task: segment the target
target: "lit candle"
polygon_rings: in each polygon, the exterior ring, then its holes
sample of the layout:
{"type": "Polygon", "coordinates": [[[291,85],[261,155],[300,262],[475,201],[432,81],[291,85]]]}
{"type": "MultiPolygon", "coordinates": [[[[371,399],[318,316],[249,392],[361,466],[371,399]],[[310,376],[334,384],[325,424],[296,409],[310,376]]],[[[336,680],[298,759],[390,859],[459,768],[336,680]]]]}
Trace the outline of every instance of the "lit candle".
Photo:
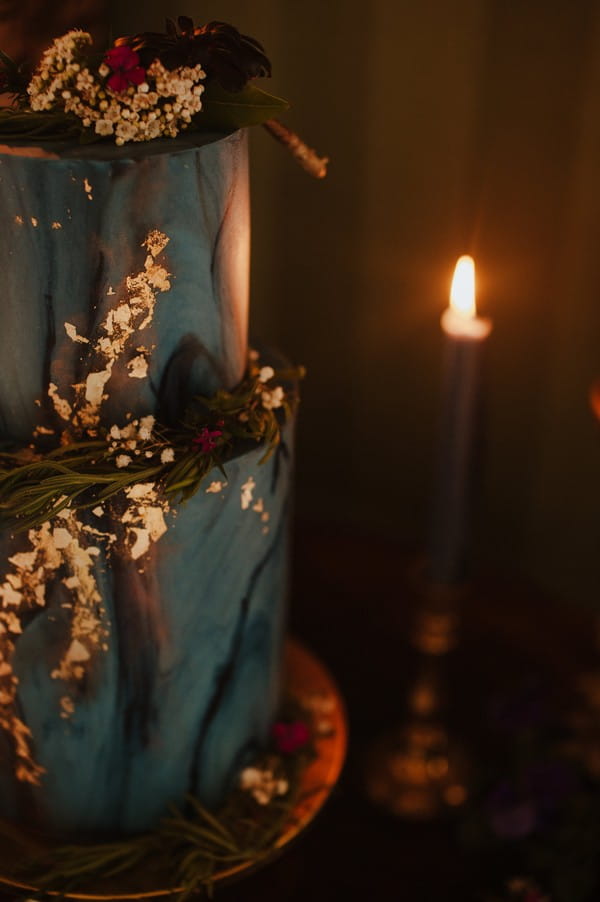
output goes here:
{"type": "Polygon", "coordinates": [[[477,316],[475,301],[475,269],[472,257],[464,256],[457,261],[450,294],[450,305],[443,313],[441,323],[445,338],[439,447],[428,564],[428,574],[430,582],[448,584],[460,582],[466,575],[468,552],[469,515],[473,480],[475,443],[480,399],[482,350],[492,327],[491,321],[477,316]]]}

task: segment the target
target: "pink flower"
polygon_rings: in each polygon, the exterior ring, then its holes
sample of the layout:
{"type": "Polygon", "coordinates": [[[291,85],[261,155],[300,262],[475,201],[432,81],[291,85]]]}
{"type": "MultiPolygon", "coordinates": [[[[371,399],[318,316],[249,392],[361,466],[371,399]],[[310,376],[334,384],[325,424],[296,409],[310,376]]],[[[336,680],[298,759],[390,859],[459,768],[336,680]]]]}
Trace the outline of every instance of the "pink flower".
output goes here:
{"type": "Polygon", "coordinates": [[[215,449],[219,443],[219,440],[222,435],[222,430],[210,430],[206,427],[203,427],[197,436],[192,439],[193,444],[197,445],[199,450],[203,453],[208,453],[215,449]]]}
{"type": "Polygon", "coordinates": [[[139,85],[145,81],[146,72],[139,64],[140,60],[138,54],[125,44],[108,50],[103,61],[114,73],[107,80],[108,87],[116,93],[123,93],[131,85],[139,85]]]}
{"type": "Polygon", "coordinates": [[[272,734],[277,750],[283,754],[292,754],[307,744],[310,738],[310,731],[306,723],[302,721],[297,721],[290,723],[279,721],[274,724],[272,728],[272,734]]]}

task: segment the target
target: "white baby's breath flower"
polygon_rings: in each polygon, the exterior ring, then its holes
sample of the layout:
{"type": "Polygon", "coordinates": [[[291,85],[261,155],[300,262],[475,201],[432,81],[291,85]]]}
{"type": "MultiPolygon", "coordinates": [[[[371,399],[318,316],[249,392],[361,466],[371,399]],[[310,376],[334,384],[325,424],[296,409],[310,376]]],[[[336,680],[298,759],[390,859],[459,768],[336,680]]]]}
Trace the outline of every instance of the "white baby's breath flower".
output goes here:
{"type": "Polygon", "coordinates": [[[95,123],[95,131],[98,135],[105,136],[113,134],[114,129],[113,122],[106,119],[97,119],[95,123]]]}
{"type": "Polygon", "coordinates": [[[260,369],[258,378],[261,383],[265,383],[274,377],[275,373],[274,369],[270,366],[264,366],[260,369]]]}
{"type": "Polygon", "coordinates": [[[148,415],[141,418],[139,423],[138,436],[140,440],[145,441],[149,440],[151,437],[155,422],[155,417],[152,415],[148,415]]]}
{"type": "Polygon", "coordinates": [[[161,463],[166,464],[174,461],[175,457],[175,453],[174,448],[170,447],[162,450],[160,457],[161,463]]]}
{"type": "Polygon", "coordinates": [[[278,386],[269,391],[263,391],[261,395],[262,404],[265,409],[269,410],[278,408],[282,406],[284,398],[284,389],[280,386],[278,386]]]}
{"type": "Polygon", "coordinates": [[[125,120],[121,120],[116,126],[115,132],[117,136],[125,142],[136,139],[138,131],[134,123],[129,122],[125,120]]]}
{"type": "Polygon", "coordinates": [[[129,455],[121,454],[116,457],[115,461],[117,468],[125,468],[131,463],[132,459],[129,455]]]}
{"type": "Polygon", "coordinates": [[[258,804],[263,805],[268,805],[275,796],[285,795],[290,787],[287,780],[276,777],[270,769],[262,770],[256,767],[247,767],[241,773],[239,779],[239,784],[241,789],[250,793],[258,804]]]}
{"type": "Polygon", "coordinates": [[[88,32],[72,31],[54,41],[45,53],[28,87],[31,109],[36,110],[63,110],[78,116],[85,128],[92,128],[101,137],[115,135],[115,144],[151,140],[161,136],[174,137],[191,123],[192,117],[202,109],[201,98],[205,74],[201,66],[181,66],[168,71],[159,60],[154,60],[146,71],[146,78],[139,86],[129,85],[125,91],[114,91],[109,86],[111,67],[104,62],[100,63],[95,74],[87,65],[92,41],[88,32]]]}

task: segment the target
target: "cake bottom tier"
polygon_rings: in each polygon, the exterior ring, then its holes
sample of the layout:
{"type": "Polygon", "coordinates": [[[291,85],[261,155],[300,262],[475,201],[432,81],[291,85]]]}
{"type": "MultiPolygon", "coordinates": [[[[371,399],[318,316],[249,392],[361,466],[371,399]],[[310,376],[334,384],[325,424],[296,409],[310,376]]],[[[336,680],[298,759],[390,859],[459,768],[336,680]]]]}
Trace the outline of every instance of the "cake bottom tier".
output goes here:
{"type": "Polygon", "coordinates": [[[61,565],[45,570],[45,589],[38,606],[21,613],[10,657],[5,644],[0,673],[0,816],[62,835],[89,833],[97,836],[148,830],[189,792],[211,807],[219,803],[242,768],[265,742],[279,697],[287,573],[287,517],[291,461],[288,425],[282,443],[266,463],[259,464],[264,448],[250,450],[226,464],[226,476],[214,469],[193,498],[164,515],[168,530],[141,555],[121,554],[101,512],[85,514],[85,538],[73,539],[68,520],[17,538],[4,537],[2,544],[4,611],[11,587],[39,565],[39,544],[50,537],[52,549],[62,548],[61,565]],[[95,640],[94,653],[89,654],[90,636],[95,640]]]}

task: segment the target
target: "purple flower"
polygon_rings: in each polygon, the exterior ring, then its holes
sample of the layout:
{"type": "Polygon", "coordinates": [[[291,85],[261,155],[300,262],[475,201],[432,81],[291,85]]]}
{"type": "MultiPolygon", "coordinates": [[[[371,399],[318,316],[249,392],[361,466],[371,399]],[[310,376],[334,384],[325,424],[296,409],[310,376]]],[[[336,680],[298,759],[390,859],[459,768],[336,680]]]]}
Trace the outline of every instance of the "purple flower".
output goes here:
{"type": "Polygon", "coordinates": [[[521,839],[531,834],[535,830],[537,823],[537,813],[535,804],[533,799],[521,795],[510,781],[504,780],[493,790],[488,799],[487,807],[489,823],[493,831],[500,839],[521,839]]]}
{"type": "Polygon", "coordinates": [[[578,789],[577,775],[567,763],[560,760],[550,760],[535,763],[527,767],[517,779],[501,781],[489,795],[486,808],[490,825],[493,831],[498,837],[506,839],[520,839],[544,828],[562,803],[578,789]]]}

